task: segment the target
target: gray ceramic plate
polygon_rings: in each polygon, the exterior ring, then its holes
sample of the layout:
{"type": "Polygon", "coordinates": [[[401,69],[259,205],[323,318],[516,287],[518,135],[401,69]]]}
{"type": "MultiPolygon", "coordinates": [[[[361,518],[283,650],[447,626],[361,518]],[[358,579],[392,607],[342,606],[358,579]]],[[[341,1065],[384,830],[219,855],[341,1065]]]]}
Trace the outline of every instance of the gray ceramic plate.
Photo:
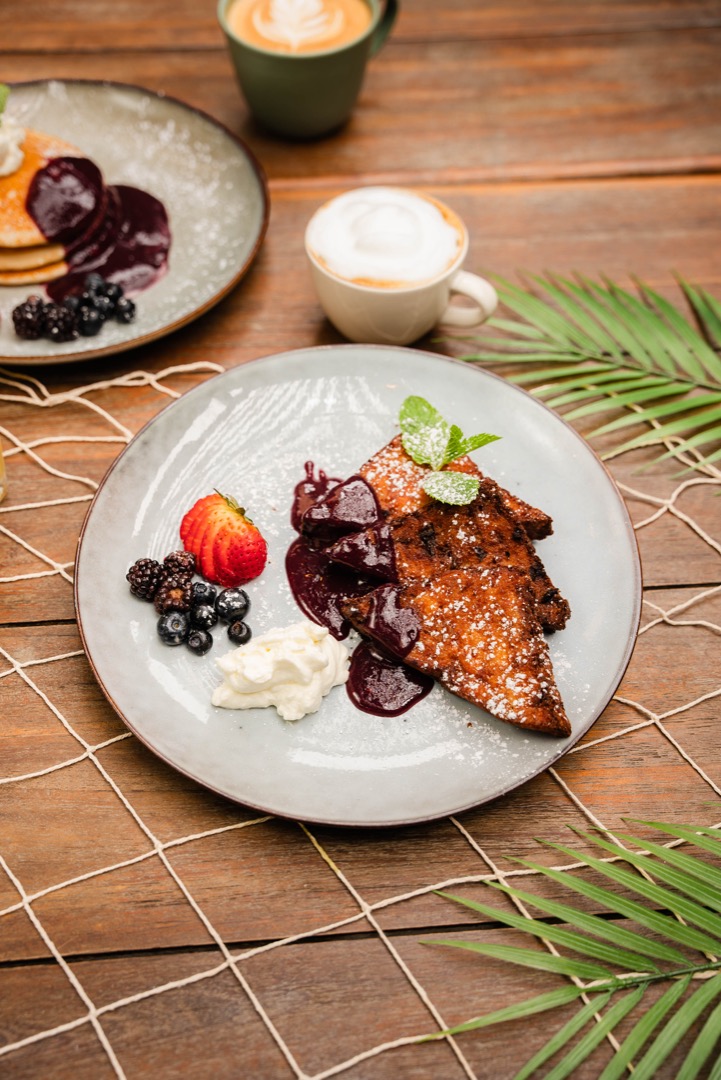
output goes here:
{"type": "Polygon", "coordinates": [[[10,315],[13,308],[30,294],[43,291],[37,286],[0,287],[0,362],[20,366],[65,363],[115,353],[158,338],[195,319],[226,295],[246,272],[262,242],[268,219],[267,186],[260,166],[244,144],[210,117],[176,100],[134,86],[102,82],[53,80],[14,85],[6,112],[21,125],[56,135],[79,148],[100,167],[107,184],[124,183],[139,187],[160,199],[168,211],[172,236],[168,273],[137,297],[137,318],[127,327],[108,321],[98,336],[60,344],[44,341],[24,342],[14,334],[10,315]]]}
{"type": "Polygon", "coordinates": [[[293,351],[243,365],[204,383],[169,406],[136,436],[106,475],[87,516],[77,558],[76,605],[85,647],[103,690],[126,723],[146,745],[175,768],[232,799],[272,813],[319,822],[355,825],[399,824],[435,818],[476,805],[515,788],[553,763],[590,727],[613,695],[630,658],[640,617],[641,579],[635,535],[617,489],[587,444],[550,410],[513,385],[472,366],[413,349],[347,345],[293,351]],[[217,488],[241,499],[268,540],[270,558],[265,572],[247,587],[253,601],[250,621],[256,635],[302,618],[285,581],[284,556],[294,536],[288,518],[294,489],[310,459],[333,476],[348,476],[397,432],[398,407],[408,394],[421,394],[469,434],[489,430],[503,437],[473,455],[487,474],[554,516],[555,533],[538,545],[548,572],[570,601],[573,613],[567,628],[550,639],[554,668],[574,731],[567,741],[529,734],[494,719],[436,686],[428,697],[400,718],[380,719],[355,710],[343,686],[332,689],[317,712],[294,724],[282,721],[274,710],[228,711],[210,706],[211,690],[220,680],[213,660],[229,647],[217,633],[214,649],[203,658],[163,645],[156,635],[153,607],[131,596],[125,581],[126,569],[140,556],[161,557],[178,546],[179,519],[195,500],[217,488]]]}

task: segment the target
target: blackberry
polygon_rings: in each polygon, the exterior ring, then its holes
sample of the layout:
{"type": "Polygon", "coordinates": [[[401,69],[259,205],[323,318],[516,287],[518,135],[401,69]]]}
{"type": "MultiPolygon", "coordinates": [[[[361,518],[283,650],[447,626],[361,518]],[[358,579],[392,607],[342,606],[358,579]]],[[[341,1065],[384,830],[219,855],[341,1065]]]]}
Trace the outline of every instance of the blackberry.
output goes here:
{"type": "Polygon", "coordinates": [[[203,581],[193,583],[193,592],[192,605],[196,606],[209,604],[214,606],[217,595],[217,589],[210,583],[203,581]]]}
{"type": "Polygon", "coordinates": [[[190,621],[193,627],[204,630],[210,630],[218,621],[218,616],[214,607],[208,604],[201,604],[190,607],[190,621]]]}
{"type": "Polygon", "coordinates": [[[124,290],[120,284],[111,281],[106,283],[104,291],[104,295],[110,299],[111,299],[115,305],[119,299],[124,296],[124,290]]]}
{"type": "Polygon", "coordinates": [[[45,306],[45,336],[55,342],[64,342],[76,340],[78,336],[78,328],[76,315],[64,305],[50,303],[45,306]]]}
{"type": "Polygon", "coordinates": [[[130,323],[134,320],[136,312],[136,306],[134,302],[127,297],[123,296],[116,302],[114,316],[117,321],[124,324],[130,323]]]}
{"type": "Polygon", "coordinates": [[[166,555],[163,561],[163,566],[167,575],[183,579],[187,579],[191,578],[195,571],[195,556],[190,552],[179,550],[166,555]]]}
{"type": "Polygon", "coordinates": [[[230,641],[239,646],[247,643],[252,638],[252,632],[248,624],[241,620],[236,620],[228,626],[227,634],[230,641]]]}
{"type": "Polygon", "coordinates": [[[220,619],[229,623],[244,619],[250,607],[250,602],[247,594],[242,588],[227,588],[218,595],[216,602],[216,610],[220,619]]]}
{"type": "Polygon", "coordinates": [[[181,644],[188,638],[189,628],[188,618],[186,614],[178,611],[171,611],[161,616],[157,623],[157,630],[158,634],[165,644],[176,646],[181,644]]]}
{"type": "Polygon", "coordinates": [[[100,314],[103,320],[107,320],[114,312],[116,303],[103,293],[93,295],[94,306],[95,310],[100,314]]]}
{"type": "Polygon", "coordinates": [[[162,567],[158,561],[148,558],[141,558],[134,563],[127,572],[126,577],[130,585],[130,590],[132,594],[142,599],[152,601],[162,580],[163,576],[162,567]]]}
{"type": "Polygon", "coordinates": [[[186,613],[190,611],[192,599],[192,586],[189,580],[172,576],[163,578],[154,596],[154,605],[159,614],[166,614],[173,611],[186,613]]]}
{"type": "Polygon", "coordinates": [[[203,655],[209,651],[213,644],[213,640],[212,636],[207,630],[201,629],[191,629],[186,642],[189,649],[198,655],[203,655]]]}
{"type": "Polygon", "coordinates": [[[36,340],[42,337],[45,331],[45,304],[41,297],[32,294],[23,302],[14,308],[12,312],[12,319],[16,335],[25,340],[36,340]]]}

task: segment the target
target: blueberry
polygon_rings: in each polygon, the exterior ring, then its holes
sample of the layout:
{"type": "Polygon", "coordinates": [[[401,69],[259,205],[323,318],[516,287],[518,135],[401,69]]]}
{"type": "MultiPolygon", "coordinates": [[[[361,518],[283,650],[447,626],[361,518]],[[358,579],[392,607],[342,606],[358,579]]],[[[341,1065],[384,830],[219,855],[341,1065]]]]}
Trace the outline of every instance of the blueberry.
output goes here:
{"type": "Polygon", "coordinates": [[[191,607],[190,620],[193,627],[204,630],[209,630],[218,622],[218,616],[213,606],[209,604],[199,604],[191,607]]]}
{"type": "Polygon", "coordinates": [[[229,623],[244,619],[250,607],[250,602],[247,594],[242,588],[229,588],[222,591],[216,599],[216,610],[220,619],[229,623]]]}
{"type": "Polygon", "coordinates": [[[248,624],[239,619],[232,622],[228,627],[228,637],[230,641],[239,646],[247,643],[252,638],[252,632],[248,624]]]}
{"type": "Polygon", "coordinates": [[[134,302],[123,295],[116,303],[114,312],[114,316],[117,321],[124,324],[130,323],[134,320],[136,312],[136,307],[134,302]]]}
{"type": "Polygon", "coordinates": [[[203,655],[209,651],[213,644],[213,639],[211,634],[205,629],[192,629],[187,639],[187,645],[190,650],[198,655],[203,655]]]}
{"type": "Polygon", "coordinates": [[[77,326],[80,334],[87,337],[97,335],[103,327],[104,320],[101,314],[93,308],[87,308],[81,307],[77,319],[77,326]]]}
{"type": "Polygon", "coordinates": [[[193,583],[192,605],[195,606],[202,604],[214,605],[217,597],[217,589],[208,582],[202,581],[193,583]]]}
{"type": "Polygon", "coordinates": [[[188,638],[189,626],[189,620],[187,615],[181,612],[175,611],[171,611],[160,617],[157,623],[157,632],[163,642],[169,645],[175,646],[181,644],[188,638]]]}
{"type": "Polygon", "coordinates": [[[102,275],[96,272],[91,272],[86,275],[83,282],[84,288],[88,291],[102,292],[105,288],[106,282],[102,275]]]}
{"type": "Polygon", "coordinates": [[[80,297],[76,294],[72,294],[65,297],[61,302],[63,307],[74,313],[78,312],[80,305],[80,297]]]}

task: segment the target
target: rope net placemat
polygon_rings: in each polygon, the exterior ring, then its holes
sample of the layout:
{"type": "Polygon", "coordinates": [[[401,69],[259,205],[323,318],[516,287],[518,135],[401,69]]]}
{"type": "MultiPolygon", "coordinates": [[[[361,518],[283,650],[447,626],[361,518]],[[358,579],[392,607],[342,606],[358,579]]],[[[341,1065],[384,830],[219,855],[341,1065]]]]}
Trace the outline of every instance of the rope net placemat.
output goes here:
{"type": "MultiPolygon", "coordinates": [[[[416,1042],[421,1036],[450,1026],[441,1009],[400,950],[380,916],[389,909],[441,889],[534,876],[535,870],[503,868],[461,819],[448,819],[479,868],[475,873],[443,877],[419,888],[371,901],[333,859],[312,828],[297,822],[298,838],[332,873],[353,904],[354,913],[241,950],[231,948],[169,855],[190,844],[233,832],[248,836],[272,820],[265,815],[248,819],[238,809],[237,822],[161,841],[127,792],[99,755],[106,748],[135,738],[128,730],[96,743],[87,737],[43,688],[38,674],[51,665],[60,669],[85,658],[81,647],[47,656],[38,645],[36,654],[21,658],[0,644],[0,694],[12,679],[44,704],[58,729],[76,746],[70,755],[8,776],[0,761],[0,798],[10,800],[22,786],[86,762],[142,833],[144,850],[130,858],[97,867],[34,891],[26,886],[17,852],[0,851],[0,866],[6,880],[1,894],[14,898],[0,909],[0,923],[23,911],[51,957],[78,997],[73,1018],[0,1045],[0,1072],[12,1074],[14,1055],[78,1029],[91,1029],[117,1077],[130,1076],[106,1029],[106,1018],[127,1007],[229,973],[287,1065],[279,1075],[318,1080],[348,1072],[369,1059],[416,1042]],[[371,930],[420,1003],[428,1022],[313,1072],[306,1071],[247,973],[247,960],[346,928],[371,930]],[[113,875],[153,859],[171,879],[215,946],[213,961],[188,975],[97,1004],[67,953],[59,946],[38,912],[40,901],[82,882],[113,875]]],[[[203,362],[170,367],[155,374],[141,370],[104,381],[85,382],[53,395],[39,379],[24,373],[0,370],[0,397],[13,421],[0,426],[9,481],[9,497],[0,507],[0,531],[10,554],[0,569],[0,583],[6,591],[18,582],[53,582],[72,595],[73,562],[61,560],[32,540],[34,516],[53,509],[77,507],[83,515],[100,480],[53,465],[53,452],[79,443],[108,444],[109,462],[134,434],[116,414],[124,396],[147,392],[149,415],[181,393],[174,384],[196,382],[225,369],[203,362]],[[45,410],[69,408],[67,434],[45,435],[45,410]],[[15,487],[19,462],[39,483],[15,487]],[[33,568],[14,574],[16,564],[33,568]]],[[[721,555],[721,473],[709,466],[702,471],[674,477],[666,494],[658,495],[650,475],[640,473],[632,487],[616,478],[640,533],[670,518],[690,533],[716,564],[721,555]],[[684,507],[687,494],[703,500],[704,514],[690,515],[684,507]],[[707,515],[715,529],[702,525],[707,515]]],[[[643,729],[654,729],[694,774],[707,794],[708,825],[715,821],[721,789],[685,741],[683,727],[668,722],[721,697],[721,684],[661,711],[646,700],[634,700],[620,693],[614,699],[632,718],[595,737],[593,731],[567,755],[586,755],[605,742],[624,739],[643,729]]],[[[710,655],[718,652],[721,623],[703,615],[721,595],[721,586],[701,586],[678,593],[670,585],[657,591],[646,589],[640,636],[660,627],[698,630],[710,655]],[[674,601],[666,606],[660,600],[674,592],[674,601]]],[[[614,836],[601,815],[564,777],[562,763],[547,774],[590,825],[614,836]]],[[[479,1078],[457,1037],[445,1038],[462,1075],[479,1078]]],[[[185,1061],[188,1074],[203,1076],[203,1061],[185,1061]]],[[[570,872],[583,864],[565,860],[556,869],[570,872]]],[[[28,735],[26,756],[32,764],[36,746],[28,735]]],[[[469,1017],[483,1010],[482,1003],[470,1006],[469,1017]]],[[[661,816],[657,806],[648,806],[648,817],[661,816]]]]}

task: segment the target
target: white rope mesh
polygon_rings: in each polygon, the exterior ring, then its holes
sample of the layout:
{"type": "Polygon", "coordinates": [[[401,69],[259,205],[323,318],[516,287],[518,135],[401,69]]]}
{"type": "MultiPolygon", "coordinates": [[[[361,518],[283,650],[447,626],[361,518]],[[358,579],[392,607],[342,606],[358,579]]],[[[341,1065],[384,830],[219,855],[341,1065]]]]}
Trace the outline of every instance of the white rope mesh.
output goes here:
{"type": "MultiPolygon", "coordinates": [[[[127,1076],[102,1022],[108,1014],[229,971],[287,1064],[289,1072],[300,1080],[323,1080],[343,1073],[374,1057],[416,1042],[419,1037],[448,1026],[448,1021],[379,920],[379,913],[439,890],[495,880],[503,882],[535,876],[536,872],[525,868],[502,869],[459,820],[449,820],[478,860],[478,873],[454,876],[370,903],[309,828],[298,822],[299,843],[309,844],[357,907],[357,913],[234,953],[168,856],[169,851],[225,833],[249,834],[272,819],[260,816],[211,829],[160,841],[98,754],[107,747],[134,737],[129,731],[96,743],[86,740],[33,676],[46,665],[64,666],[85,656],[80,648],[47,656],[16,657],[10,649],[0,646],[0,694],[16,679],[41,701],[56,723],[76,742],[78,751],[59,761],[12,775],[0,775],[0,798],[10,798],[20,786],[82,763],[89,763],[138,827],[148,846],[132,857],[28,891],[11,854],[0,855],[0,867],[17,898],[0,910],[0,921],[22,910],[78,997],[77,1017],[0,1046],[0,1073],[15,1052],[85,1026],[91,1027],[117,1077],[127,1076]],[[420,1003],[427,1020],[418,1026],[312,1074],[304,1071],[249,980],[243,964],[252,957],[360,923],[370,927],[420,1003]],[[191,974],[97,1006],[37,913],[37,902],[66,888],[155,859],[175,884],[214,944],[213,963],[191,974]]],[[[0,583],[10,586],[21,580],[56,577],[68,591],[72,589],[72,562],[60,562],[23,535],[32,516],[50,508],[90,502],[99,480],[57,469],[44,456],[50,447],[79,442],[123,446],[134,434],[103,403],[108,391],[146,387],[158,395],[158,406],[181,393],[170,384],[176,376],[201,381],[206,375],[224,370],[217,365],[203,362],[170,367],[155,374],[139,370],[111,379],[83,384],[53,395],[35,376],[0,369],[0,397],[22,420],[16,430],[12,422],[0,427],[8,469],[11,498],[0,506],[0,534],[38,565],[27,573],[13,574],[10,559],[0,569],[0,583]],[[63,493],[35,500],[28,486],[22,502],[13,488],[15,465],[22,457],[52,482],[63,483],[63,493]],[[73,406],[73,431],[47,437],[42,410],[73,406]],[[78,433],[78,411],[87,418],[87,433],[78,433]],[[68,482],[79,489],[72,496],[66,493],[68,482]],[[108,432],[97,434],[98,421],[108,432]]],[[[618,694],[614,703],[640,718],[605,734],[589,736],[571,750],[569,758],[590,753],[603,744],[653,729],[707,789],[710,803],[721,789],[686,746],[679,717],[721,696],[721,684],[663,712],[618,694]]],[[[721,491],[721,473],[710,469],[683,480],[663,499],[641,487],[619,485],[630,507],[650,509],[636,524],[637,532],[655,525],[666,516],[675,519],[715,555],[721,555],[721,520],[714,536],[682,508],[681,501],[691,491],[703,498],[711,519],[721,491]]],[[[655,593],[645,594],[642,636],[662,625],[671,629],[693,627],[707,638],[709,651],[717,649],[721,625],[694,612],[718,598],[721,586],[700,588],[665,608],[655,593]]],[[[547,773],[571,805],[594,827],[614,836],[597,812],[585,803],[563,774],[563,763],[547,773]]],[[[446,1039],[461,1071],[471,1080],[477,1076],[456,1039],[446,1039]]],[[[571,872],[584,864],[566,861],[554,868],[571,872]]]]}

